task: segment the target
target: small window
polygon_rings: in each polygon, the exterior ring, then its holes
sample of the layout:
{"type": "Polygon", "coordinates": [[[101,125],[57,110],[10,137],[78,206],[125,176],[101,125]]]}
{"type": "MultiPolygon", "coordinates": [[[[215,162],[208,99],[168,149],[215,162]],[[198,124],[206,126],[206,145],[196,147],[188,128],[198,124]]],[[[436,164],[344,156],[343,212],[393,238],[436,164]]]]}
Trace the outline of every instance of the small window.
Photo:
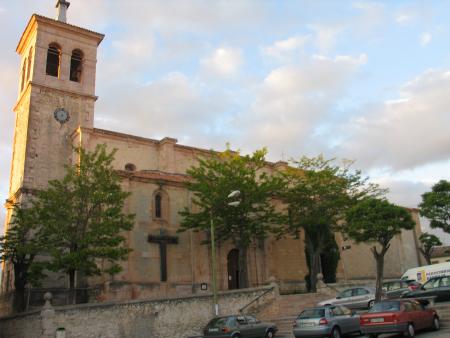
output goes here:
{"type": "Polygon", "coordinates": [[[340,294],[341,299],[342,298],[347,298],[352,296],[352,291],[354,290],[350,289],[349,289],[344,291],[340,294]]]}
{"type": "Polygon", "coordinates": [[[28,59],[27,66],[27,82],[30,78],[32,65],[32,56],[33,50],[34,49],[30,48],[28,59]]]}
{"type": "Polygon", "coordinates": [[[135,171],[136,171],[136,167],[135,165],[131,163],[127,163],[125,166],[125,170],[128,171],[132,172],[135,171]]]}
{"type": "Polygon", "coordinates": [[[58,77],[59,77],[60,65],[61,54],[61,50],[59,46],[57,44],[51,43],[48,48],[47,57],[46,74],[51,76],[58,77]]]}
{"type": "Polygon", "coordinates": [[[361,296],[365,295],[369,293],[368,291],[362,288],[356,288],[358,289],[354,289],[354,294],[352,295],[357,296],[361,296]]]}
{"type": "Polygon", "coordinates": [[[83,57],[82,56],[82,52],[77,49],[72,52],[71,60],[70,75],[70,80],[76,82],[81,82],[82,68],[82,61],[83,57]]]}
{"type": "Polygon", "coordinates": [[[161,218],[162,216],[162,199],[160,194],[157,194],[155,197],[155,217],[157,218],[161,218]]]}
{"type": "Polygon", "coordinates": [[[21,82],[20,91],[23,91],[25,82],[26,70],[26,68],[27,60],[25,59],[22,66],[22,73],[21,82]]]}

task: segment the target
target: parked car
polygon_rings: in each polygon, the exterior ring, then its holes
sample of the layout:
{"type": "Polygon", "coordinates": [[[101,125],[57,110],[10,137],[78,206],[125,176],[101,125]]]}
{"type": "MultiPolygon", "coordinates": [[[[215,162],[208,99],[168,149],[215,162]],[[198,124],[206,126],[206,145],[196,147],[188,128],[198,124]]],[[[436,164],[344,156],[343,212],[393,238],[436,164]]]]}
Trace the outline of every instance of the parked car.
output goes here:
{"type": "Polygon", "coordinates": [[[399,280],[394,280],[392,281],[388,281],[383,283],[382,287],[384,296],[387,298],[399,298],[404,294],[408,293],[409,291],[413,291],[413,287],[409,285],[407,281],[399,280]]]}
{"type": "Polygon", "coordinates": [[[359,316],[349,309],[343,306],[325,306],[323,307],[309,308],[302,311],[294,322],[293,333],[296,338],[321,337],[326,337],[339,338],[346,334],[353,333],[359,333],[360,331],[359,316]]]}
{"type": "Polygon", "coordinates": [[[409,298],[432,297],[436,297],[435,300],[436,302],[445,301],[450,301],[450,276],[440,276],[438,277],[434,277],[430,279],[424,284],[419,288],[414,291],[411,291],[402,295],[402,298],[409,298]]]}
{"type": "Polygon", "coordinates": [[[277,326],[273,323],[268,323],[262,322],[250,315],[228,315],[230,316],[225,316],[213,318],[206,326],[203,331],[204,337],[225,338],[274,338],[277,331],[277,326]]]}
{"type": "Polygon", "coordinates": [[[403,333],[409,337],[414,337],[416,331],[428,328],[432,328],[438,330],[440,327],[439,317],[436,311],[415,300],[385,300],[374,304],[374,305],[368,312],[360,315],[360,327],[363,334],[368,334],[370,338],[376,338],[379,334],[392,333],[403,333]]]}
{"type": "Polygon", "coordinates": [[[375,289],[368,287],[355,287],[347,289],[340,293],[334,298],[323,301],[317,304],[319,306],[332,305],[342,305],[351,309],[364,309],[369,308],[373,305],[375,298],[375,289]]]}

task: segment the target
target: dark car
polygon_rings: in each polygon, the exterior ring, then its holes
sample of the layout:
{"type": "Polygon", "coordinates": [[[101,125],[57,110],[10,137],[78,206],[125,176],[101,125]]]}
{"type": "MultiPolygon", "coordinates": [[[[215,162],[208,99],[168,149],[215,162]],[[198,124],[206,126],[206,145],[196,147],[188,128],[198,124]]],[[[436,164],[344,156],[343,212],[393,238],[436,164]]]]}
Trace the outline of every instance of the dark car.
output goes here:
{"type": "Polygon", "coordinates": [[[262,322],[250,315],[232,315],[228,316],[217,317],[212,319],[203,330],[204,337],[225,338],[274,338],[277,331],[277,328],[275,324],[262,322]]]}
{"type": "Polygon", "coordinates": [[[436,302],[446,301],[450,301],[450,276],[440,276],[438,277],[432,277],[425,283],[420,287],[414,291],[408,292],[402,295],[402,298],[413,298],[430,297],[434,297],[436,302]]]}
{"type": "Polygon", "coordinates": [[[419,283],[411,281],[407,281],[399,279],[400,280],[395,280],[384,282],[382,286],[384,296],[387,298],[399,298],[404,294],[408,293],[408,292],[416,290],[420,285],[419,283]]]}
{"type": "Polygon", "coordinates": [[[306,309],[300,313],[294,323],[293,329],[293,333],[296,338],[325,337],[339,338],[346,334],[353,333],[359,333],[360,329],[359,316],[349,309],[342,306],[325,306],[306,309]]]}
{"type": "Polygon", "coordinates": [[[360,315],[360,327],[363,334],[368,334],[370,338],[376,338],[378,335],[388,333],[402,333],[409,337],[414,337],[415,331],[430,328],[437,330],[440,328],[440,324],[438,314],[434,309],[428,308],[422,303],[415,300],[408,300],[385,300],[377,303],[366,313],[360,315]]]}

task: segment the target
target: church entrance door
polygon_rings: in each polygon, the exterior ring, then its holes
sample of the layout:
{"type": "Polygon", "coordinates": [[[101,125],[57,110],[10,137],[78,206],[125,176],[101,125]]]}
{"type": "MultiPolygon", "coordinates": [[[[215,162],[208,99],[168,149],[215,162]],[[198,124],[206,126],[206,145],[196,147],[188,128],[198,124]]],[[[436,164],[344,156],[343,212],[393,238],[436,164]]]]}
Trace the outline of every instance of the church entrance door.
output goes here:
{"type": "Polygon", "coordinates": [[[232,290],[233,289],[239,289],[239,267],[238,263],[239,259],[239,250],[237,249],[232,249],[228,254],[227,258],[228,278],[228,289],[232,290]]]}

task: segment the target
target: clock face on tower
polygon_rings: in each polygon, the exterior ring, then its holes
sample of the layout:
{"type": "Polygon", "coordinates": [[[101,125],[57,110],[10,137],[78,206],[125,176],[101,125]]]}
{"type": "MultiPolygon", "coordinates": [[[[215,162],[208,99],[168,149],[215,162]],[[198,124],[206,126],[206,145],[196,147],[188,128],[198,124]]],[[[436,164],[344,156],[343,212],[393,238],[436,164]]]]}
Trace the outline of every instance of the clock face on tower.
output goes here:
{"type": "Polygon", "coordinates": [[[70,118],[69,113],[63,108],[59,108],[54,111],[54,117],[56,120],[57,121],[62,124],[66,123],[70,118]]]}

